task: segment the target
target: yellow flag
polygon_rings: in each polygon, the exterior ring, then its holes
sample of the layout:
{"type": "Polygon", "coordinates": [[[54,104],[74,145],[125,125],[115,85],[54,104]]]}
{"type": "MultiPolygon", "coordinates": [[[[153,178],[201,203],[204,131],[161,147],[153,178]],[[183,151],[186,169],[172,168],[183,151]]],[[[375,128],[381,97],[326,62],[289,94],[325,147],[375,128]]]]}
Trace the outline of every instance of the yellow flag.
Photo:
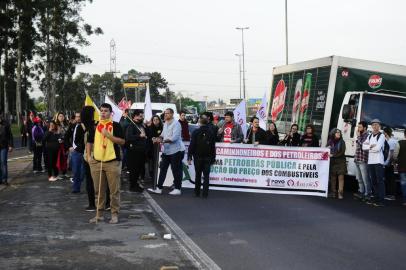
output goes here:
{"type": "Polygon", "coordinates": [[[92,100],[89,95],[86,94],[85,105],[86,106],[92,106],[95,110],[94,115],[94,119],[95,121],[99,121],[100,115],[99,110],[92,100]]]}

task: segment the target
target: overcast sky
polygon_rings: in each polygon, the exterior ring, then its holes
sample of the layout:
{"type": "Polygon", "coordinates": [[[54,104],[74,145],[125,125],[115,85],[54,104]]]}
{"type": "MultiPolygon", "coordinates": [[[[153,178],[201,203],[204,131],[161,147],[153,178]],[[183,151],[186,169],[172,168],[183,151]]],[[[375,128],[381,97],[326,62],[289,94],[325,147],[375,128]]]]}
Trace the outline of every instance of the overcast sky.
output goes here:
{"type": "MultiPolygon", "coordinates": [[[[117,70],[125,73],[132,68],[144,72],[160,71],[171,85],[170,89],[200,99],[207,95],[210,100],[220,98],[226,99],[239,97],[239,70],[237,53],[241,53],[241,32],[234,29],[238,26],[247,26],[251,28],[245,32],[246,76],[247,97],[262,97],[264,91],[269,90],[273,67],[283,65],[285,61],[285,33],[284,0],[207,0],[203,1],[185,0],[94,0],[92,4],[88,4],[83,11],[83,16],[86,22],[103,29],[104,35],[90,38],[91,46],[81,50],[92,59],[94,63],[78,67],[78,71],[93,73],[102,73],[109,70],[109,44],[111,39],[115,39],[117,52],[117,70]]],[[[375,0],[288,0],[289,49],[290,63],[333,55],[337,55],[406,65],[406,36],[403,31],[406,24],[406,1],[396,0],[379,1],[375,0]]]]}

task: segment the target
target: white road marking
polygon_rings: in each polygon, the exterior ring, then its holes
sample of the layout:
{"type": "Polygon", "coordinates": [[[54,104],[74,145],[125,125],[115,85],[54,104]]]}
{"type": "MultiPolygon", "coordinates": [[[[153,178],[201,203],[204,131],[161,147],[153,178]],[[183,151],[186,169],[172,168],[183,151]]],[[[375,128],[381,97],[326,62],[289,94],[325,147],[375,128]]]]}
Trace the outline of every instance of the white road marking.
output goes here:
{"type": "Polygon", "coordinates": [[[150,195],[147,191],[143,193],[150,205],[166,224],[167,224],[177,237],[180,242],[180,246],[184,249],[185,254],[197,265],[199,269],[220,270],[221,268],[201,249],[196,245],[193,241],[165,212],[156,202],[150,195]]]}

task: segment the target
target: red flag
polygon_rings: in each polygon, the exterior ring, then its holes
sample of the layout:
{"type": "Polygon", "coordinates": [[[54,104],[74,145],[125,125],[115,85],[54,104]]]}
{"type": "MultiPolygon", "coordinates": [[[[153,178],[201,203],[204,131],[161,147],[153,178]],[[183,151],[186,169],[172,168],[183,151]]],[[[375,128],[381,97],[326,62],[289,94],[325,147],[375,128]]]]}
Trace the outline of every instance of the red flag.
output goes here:
{"type": "Polygon", "coordinates": [[[279,114],[283,111],[285,103],[286,91],[285,82],[282,80],[280,80],[277,85],[276,87],[272,105],[271,114],[272,121],[275,122],[277,119],[279,114]]]}

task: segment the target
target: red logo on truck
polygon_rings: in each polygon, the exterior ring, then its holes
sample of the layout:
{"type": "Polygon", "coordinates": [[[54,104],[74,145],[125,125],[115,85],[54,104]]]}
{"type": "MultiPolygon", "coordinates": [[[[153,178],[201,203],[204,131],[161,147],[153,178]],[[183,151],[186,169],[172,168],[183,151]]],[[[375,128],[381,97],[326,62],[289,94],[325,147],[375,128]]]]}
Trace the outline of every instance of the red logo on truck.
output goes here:
{"type": "Polygon", "coordinates": [[[378,75],[373,75],[369,78],[368,85],[373,89],[375,89],[380,87],[382,83],[382,77],[378,75]]]}

